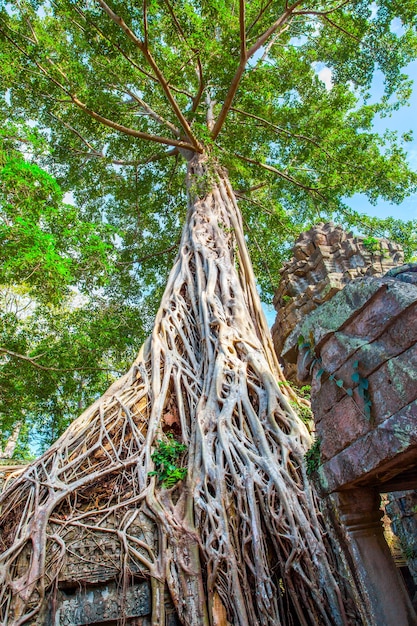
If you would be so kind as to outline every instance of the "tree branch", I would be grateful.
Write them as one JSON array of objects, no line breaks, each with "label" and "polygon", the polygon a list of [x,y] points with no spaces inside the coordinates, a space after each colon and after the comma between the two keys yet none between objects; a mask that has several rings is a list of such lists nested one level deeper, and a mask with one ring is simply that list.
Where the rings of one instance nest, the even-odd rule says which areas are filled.
[{"label": "tree branch", "polygon": [[273,2],[273,0],[269,0],[265,5],[260,11],[255,19],[250,25],[247,30],[247,35],[257,23],[260,20],[262,16]]},{"label": "tree branch", "polygon": [[[197,57],[197,73],[199,77],[199,86],[198,91],[196,95],[193,99],[193,105],[190,113],[194,113],[200,103],[204,87],[203,71],[198,49],[194,48],[190,46],[188,40],[182,27],[175,13],[169,0],[164,0],[173,21],[183,40],[189,48]],[[170,81],[167,82],[170,84]]]},{"label": "tree branch", "polygon": [[6,354],[11,357],[16,359],[25,361],[30,363],[34,367],[43,371],[67,372],[84,371],[100,371],[115,372],[120,373],[119,370],[112,368],[82,367],[66,368],[60,368],[44,366],[36,362],[36,357],[29,357],[25,355],[20,354],[0,346],[0,353]]},{"label": "tree branch", "polygon": [[185,141],[181,141],[162,136],[153,135],[124,126],[113,121],[105,117],[90,109],[74,95],[71,96],[72,101],[82,110],[91,117],[102,124],[127,135],[162,144],[174,146],[187,150],[195,151],[195,146],[192,144]]},{"label": "tree branch", "polygon": [[245,156],[239,154],[235,152],[233,154],[238,158],[246,162],[253,164],[273,173],[287,181],[309,192],[314,192],[320,197],[324,200],[325,199],[322,195],[317,188],[314,188],[304,184],[285,173],[272,166],[260,162]]},{"label": "tree branch", "polygon": [[294,133],[274,124],[263,118],[254,114],[252,114],[235,107],[231,107],[231,110],[247,117],[254,119],[258,121],[264,125],[272,128],[278,133],[286,135],[286,136],[306,141],[314,145],[318,148],[325,153],[328,158],[333,159],[334,157],[330,154],[315,140],[302,134]]},{"label": "tree branch", "polygon": [[[160,124],[165,126],[171,130],[176,137],[181,137],[181,133],[179,129],[173,124],[164,118],[156,112],[142,99],[138,96],[132,91],[128,89],[124,90],[124,92],[134,99],[150,117]],[[117,88],[115,85],[114,87],[116,90]]]},{"label": "tree branch", "polygon": [[124,266],[143,263],[153,258],[169,253],[178,248],[180,242],[176,241],[174,244],[163,250],[155,252],[140,258],[141,259],[137,259],[130,261],[122,261],[116,262],[116,265]]},{"label": "tree branch", "polygon": [[[33,59],[3,30],[1,30],[9,42],[16,48],[29,60],[35,64],[45,77],[56,85],[60,89],[69,96],[72,102],[78,106],[82,110],[91,117],[102,124],[122,133],[149,141],[166,145],[175,146],[182,149],[195,151],[195,145],[184,141],[178,141],[170,138],[153,135],[132,129],[119,124],[105,117],[90,109],[63,85],[56,79],[37,61]],[[65,74],[57,68],[60,72],[65,78]],[[51,62],[53,66],[57,66]]]},{"label": "tree branch", "polygon": [[343,0],[343,1],[334,7],[331,8],[326,10],[321,11],[310,9],[293,11],[295,15],[319,15],[324,16],[334,12],[338,10],[347,4],[348,4],[352,1],[350,0]]},{"label": "tree branch", "polygon": [[100,5],[104,11],[123,31],[126,35],[139,49],[145,57],[153,71],[167,98],[175,114],[192,145],[192,150],[202,153],[202,147],[193,133],[187,121],[177,103],[166,80],[153,57],[147,45],[137,37],[133,31],[129,28],[122,18],[115,13],[107,4],[104,0],[96,0]]},{"label": "tree branch", "polygon": [[259,208],[267,214],[273,216],[284,230],[291,235],[294,234],[289,227],[280,220],[275,213],[266,207],[260,202],[248,197],[239,191],[235,191],[234,193],[239,200],[249,203]]},{"label": "tree branch", "polygon": [[81,134],[81,133],[69,124],[57,116],[51,113],[48,114],[58,122],[64,125],[69,130],[72,132],[88,147],[91,152],[85,153],[79,150],[73,149],[72,151],[85,158],[100,158],[116,165],[136,166],[143,165],[159,160],[163,158],[178,154],[178,148],[175,147],[166,152],[154,154],[143,161],[129,161],[109,158],[101,151],[95,149]]},{"label": "tree branch", "polygon": [[286,9],[282,15],[262,34],[246,53],[245,58],[241,58],[237,69],[231,83],[218,118],[213,129],[211,136],[214,141],[217,138],[223,126],[245,70],[248,60],[261,48],[271,35],[275,33],[292,15],[296,7],[305,0],[296,0],[291,6]]}]

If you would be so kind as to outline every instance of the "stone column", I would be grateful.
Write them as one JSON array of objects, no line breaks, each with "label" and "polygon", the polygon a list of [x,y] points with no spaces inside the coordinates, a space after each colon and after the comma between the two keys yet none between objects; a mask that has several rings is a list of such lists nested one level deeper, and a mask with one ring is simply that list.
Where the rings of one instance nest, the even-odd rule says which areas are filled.
[{"label": "stone column", "polygon": [[348,543],[356,568],[356,572],[361,583],[367,599],[372,621],[368,626],[417,626],[417,618],[400,575],[396,567],[384,537],[381,519],[383,514],[380,508],[380,497],[377,490],[370,488],[360,488],[338,492],[340,518],[345,528]]}]

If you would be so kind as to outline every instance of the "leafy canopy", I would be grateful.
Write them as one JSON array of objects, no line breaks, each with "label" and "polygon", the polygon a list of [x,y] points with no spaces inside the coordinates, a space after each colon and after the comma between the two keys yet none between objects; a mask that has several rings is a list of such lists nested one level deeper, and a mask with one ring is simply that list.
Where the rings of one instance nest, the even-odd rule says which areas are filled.
[{"label": "leafy canopy", "polygon": [[[32,355],[45,350],[42,342],[75,324],[74,317],[84,316],[85,327],[97,329],[90,341],[94,363],[100,363],[100,349],[119,355],[136,332],[138,338],[149,320],[137,322],[145,306],[151,318],[177,247],[187,202],[184,184],[186,160],[193,152],[205,152],[227,169],[243,213],[244,224],[260,286],[267,298],[276,286],[278,271],[296,235],[313,223],[331,218],[372,236],[386,235],[401,242],[409,256],[416,248],[415,223],[365,217],[350,209],[344,200],[361,191],[375,204],[380,197],[398,204],[416,188],[417,176],[406,163],[405,145],[411,136],[387,132],[382,138],[373,131],[373,119],[406,104],[412,87],[401,69],[416,56],[417,2],[297,0],[289,4],[280,0],[148,0],[144,2],[89,0],[23,0],[0,3],[0,65],[1,115],[9,125],[7,150],[2,152],[2,218],[0,235],[4,244],[4,284],[24,287],[47,313],[42,330],[25,331],[28,345],[13,344],[13,322],[7,322],[5,344]],[[65,298],[71,286],[88,298],[89,309],[67,306],[58,313],[52,307]],[[371,102],[370,87],[376,69],[384,74],[385,93],[379,102]],[[120,308],[127,339],[120,345],[111,325]],[[48,364],[72,365],[69,346],[60,358],[50,345]],[[23,127],[32,147],[29,157],[16,138]],[[331,70],[332,88],[326,87],[317,74],[324,66]],[[62,203],[62,193],[72,190],[77,208]]]},{"label": "leafy canopy", "polygon": [[[114,377],[125,369],[143,337],[142,325],[138,309],[105,297],[105,288],[115,270],[116,253],[112,239],[115,230],[107,224],[84,222],[74,206],[62,203],[63,194],[55,179],[17,149],[16,144],[24,144],[26,149],[38,149],[43,145],[32,130],[5,124],[1,130],[0,169],[0,394],[0,430],[3,441],[11,434],[17,421],[22,425],[16,455],[25,456],[56,438],[79,411],[86,407]],[[88,295],[90,291],[96,292],[94,298]]]}]

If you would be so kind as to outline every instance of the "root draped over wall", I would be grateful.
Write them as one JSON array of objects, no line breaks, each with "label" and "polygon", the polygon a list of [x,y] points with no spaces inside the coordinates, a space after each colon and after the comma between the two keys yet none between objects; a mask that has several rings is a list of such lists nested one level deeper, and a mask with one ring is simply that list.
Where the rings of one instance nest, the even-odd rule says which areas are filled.
[{"label": "root draped over wall", "polygon": [[[343,625],[361,622],[347,617],[343,608],[349,589],[338,580],[331,552],[326,545],[314,495],[303,468],[303,456],[310,443],[308,432],[290,404],[291,392],[277,382],[282,381],[261,307],[244,238],[239,210],[225,171],[209,166],[205,155],[192,158],[188,171],[189,208],[179,253],[172,270],[151,335],[130,370],[71,425],[61,438],[6,489],[0,499],[2,540],[0,608],[2,624],[12,626],[36,622],[44,597],[53,592],[70,551],[69,538],[76,532],[110,537],[118,543],[122,555],[116,575],[126,582],[131,571],[150,580],[152,588],[152,625],[165,625],[163,596],[168,587],[181,623],[187,626],[216,626]],[[169,433],[187,446],[180,463],[188,468],[186,478],[170,489],[164,488],[154,474],[153,452]]]}]

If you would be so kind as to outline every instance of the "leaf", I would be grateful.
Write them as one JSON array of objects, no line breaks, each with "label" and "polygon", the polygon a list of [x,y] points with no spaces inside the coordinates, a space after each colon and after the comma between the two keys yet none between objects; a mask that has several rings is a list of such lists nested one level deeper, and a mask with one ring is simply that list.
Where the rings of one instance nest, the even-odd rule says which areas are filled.
[{"label": "leaf", "polygon": [[360,375],[359,372],[354,372],[351,376],[352,381],[355,383],[359,383],[360,379]]},{"label": "leaf", "polygon": [[348,389],[345,389],[347,395],[351,397],[353,396],[353,390],[350,388],[346,388]]},{"label": "leaf", "polygon": [[369,418],[371,417],[371,408],[372,404],[371,401],[369,401],[365,403],[364,408],[365,415]]},{"label": "leaf", "polygon": [[359,365],[359,361],[357,359],[353,364],[353,369],[356,369],[354,370],[358,369]]},{"label": "leaf", "polygon": [[337,386],[340,388],[342,388],[344,384],[344,381],[342,379],[338,379],[335,381]]},{"label": "leaf", "polygon": [[316,376],[316,377],[318,380],[321,379],[322,375],[324,374],[325,370],[324,368],[320,368],[317,373]]}]

